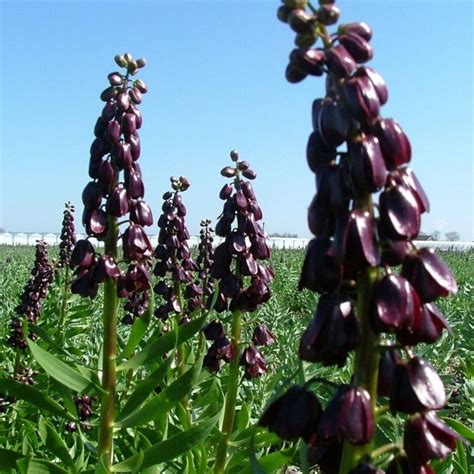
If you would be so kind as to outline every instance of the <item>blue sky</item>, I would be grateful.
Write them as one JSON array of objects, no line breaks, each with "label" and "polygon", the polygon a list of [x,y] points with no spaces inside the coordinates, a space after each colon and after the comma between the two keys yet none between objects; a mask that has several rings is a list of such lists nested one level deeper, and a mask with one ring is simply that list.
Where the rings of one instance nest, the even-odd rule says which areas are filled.
[{"label": "blue sky", "polygon": [[[311,128],[310,112],[313,99],[323,96],[323,80],[312,77],[297,85],[288,84],[283,77],[294,36],[288,26],[277,21],[275,13],[280,1],[104,1],[42,1],[0,0],[1,31],[0,226],[11,231],[59,232],[64,201],[76,203],[78,222],[82,211],[81,192],[88,180],[87,169],[94,124],[102,106],[98,95],[107,85],[106,74],[116,69],[113,56],[126,51],[147,58],[149,64],[140,75],[150,88],[141,106],[143,115],[141,164],[146,188],[146,198],[158,219],[162,193],[168,188],[170,175],[186,175],[193,185],[185,194],[190,231],[195,234],[202,218],[216,219],[222,207],[217,195],[224,182],[218,171],[228,163],[228,152],[235,147],[259,174],[254,186],[263,211],[267,232],[291,232],[307,237],[306,209],[314,193],[314,177],[306,166],[305,147]],[[389,1],[339,0],[342,21],[365,21],[374,29],[374,58],[369,64],[383,75],[391,91],[388,104],[382,108],[382,116],[395,118],[409,135],[413,150],[412,167],[431,199],[432,211],[423,218],[422,230],[458,231],[463,239],[473,240],[473,88],[472,65],[473,6],[471,1]]]}]

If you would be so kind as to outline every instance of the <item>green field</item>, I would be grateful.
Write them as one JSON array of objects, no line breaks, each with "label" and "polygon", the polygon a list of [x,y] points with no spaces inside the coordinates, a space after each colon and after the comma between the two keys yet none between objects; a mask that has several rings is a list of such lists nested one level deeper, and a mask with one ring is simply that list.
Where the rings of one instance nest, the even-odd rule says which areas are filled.
[{"label": "green field", "polygon": [[[253,409],[249,415],[249,424],[254,423],[272,396],[284,386],[296,381],[299,367],[298,350],[299,338],[314,310],[316,296],[308,291],[298,291],[297,286],[304,251],[280,250],[273,253],[272,262],[276,275],[273,285],[273,297],[255,313],[255,318],[267,324],[276,336],[276,343],[264,351],[270,367],[269,373],[260,378],[242,382],[239,396]],[[431,361],[438,371],[445,385],[448,402],[440,416],[459,421],[471,428],[474,417],[474,319],[471,314],[474,303],[474,253],[444,253],[443,257],[453,271],[459,286],[458,295],[438,300],[437,304],[451,325],[452,334],[446,334],[434,345],[418,345],[415,352]],[[75,296],[71,297],[64,329],[58,328],[58,314],[62,292],[61,275],[54,283],[44,304],[41,319],[38,324],[40,332],[37,342],[64,360],[69,358],[87,368],[96,370],[100,351],[101,305],[101,294],[94,300],[85,300]],[[15,352],[5,342],[10,330],[10,321],[22,289],[28,279],[34,255],[34,247],[0,247],[0,342],[2,349],[0,353],[0,376],[7,379],[12,372],[15,361]],[[36,420],[42,415],[24,400],[7,406],[0,415],[0,447],[24,453],[31,452],[38,458],[53,460],[56,458],[38,430]],[[347,382],[351,366],[350,361],[341,369],[304,364],[306,378],[317,375],[329,378],[336,382]],[[31,358],[26,357],[24,363],[39,374],[35,375],[36,386],[58,398],[58,387]],[[402,433],[402,419],[391,421],[387,418],[376,436],[395,442]],[[438,473],[465,472],[455,468],[460,453],[455,453],[446,461],[437,464]],[[329,392],[322,386],[315,386],[321,400],[329,399]],[[73,451],[80,448],[71,434],[64,437]],[[64,432],[64,420],[55,417],[55,425],[58,432]],[[130,327],[124,325],[120,330],[121,339],[126,340]],[[56,344],[58,333],[64,330],[64,345],[60,347]],[[472,453],[469,448],[465,450],[467,464],[472,460]],[[85,457],[91,446],[86,442],[81,444]],[[86,439],[94,430],[95,416],[91,418],[92,430],[84,435]],[[57,251],[54,247],[50,251],[50,258],[55,258]]]}]

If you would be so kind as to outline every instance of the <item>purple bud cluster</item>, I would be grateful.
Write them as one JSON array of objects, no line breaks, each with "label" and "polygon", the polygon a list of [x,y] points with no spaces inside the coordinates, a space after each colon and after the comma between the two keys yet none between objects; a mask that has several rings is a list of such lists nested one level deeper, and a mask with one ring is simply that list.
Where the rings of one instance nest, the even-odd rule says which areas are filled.
[{"label": "purple bud cluster", "polygon": [[211,269],[213,262],[213,257],[214,251],[213,247],[214,239],[214,230],[210,227],[211,221],[207,219],[200,222],[201,229],[200,231],[198,249],[198,253],[196,261],[199,271],[199,277],[203,291],[203,297],[208,298],[213,294],[214,284],[211,274]]},{"label": "purple bud cluster", "polygon": [[[159,232],[158,239],[158,244],[155,250],[156,263],[153,272],[160,279],[154,288],[155,293],[163,298],[164,303],[157,307],[154,315],[161,320],[167,320],[170,314],[182,314],[182,323],[187,322],[191,313],[202,305],[201,301],[202,289],[194,280],[194,274],[198,271],[198,267],[192,258],[188,243],[190,236],[185,223],[186,208],[182,200],[182,192],[186,191],[190,185],[186,177],[170,177],[172,190],[165,193],[163,197],[162,213],[158,221]],[[185,287],[183,296],[181,286]],[[186,299],[187,308],[183,307]]]},{"label": "purple bud cluster", "polygon": [[[98,396],[93,396],[84,395],[80,396],[74,397],[74,401],[78,414],[81,429],[86,431],[90,429],[89,420],[93,414],[92,408],[92,404],[98,401]],[[66,431],[70,432],[74,432],[78,429],[76,423],[72,422],[66,422]]]},{"label": "purple bud cluster", "polygon": [[142,124],[142,115],[138,108],[147,87],[143,81],[130,79],[146,64],[144,59],[135,59],[129,54],[115,56],[116,63],[121,67],[125,68],[125,72],[113,72],[108,75],[110,86],[102,92],[100,97],[105,105],[94,129],[95,138],[90,149],[89,175],[92,179],[83,190],[82,199],[84,205],[83,224],[89,237],[104,241],[110,232],[115,233],[118,217],[128,224],[121,235],[124,261],[130,264],[124,274],[112,255],[101,255],[96,252],[89,240],[81,240],[76,243],[71,259],[72,266],[76,267],[75,276],[71,289],[82,296],[94,298],[98,290],[98,285],[109,278],[117,281],[119,297],[126,297],[132,293],[146,291],[151,285],[151,277],[148,267],[147,261],[152,255],[153,249],[143,227],[152,225],[153,219],[151,209],[144,200],[144,186],[138,161],[140,156],[140,138],[138,132]]},{"label": "purple bud cluster", "polygon": [[59,253],[59,262],[62,267],[67,267],[70,265],[72,252],[76,243],[74,220],[74,206],[69,202],[65,204],[65,208],[63,215],[62,228],[60,236]]},{"label": "purple bud cluster", "polygon": [[[29,323],[35,324],[38,320],[40,316],[42,307],[42,302],[47,295],[49,287],[52,281],[54,276],[52,267],[48,260],[47,244],[43,241],[39,241],[36,246],[35,260],[30,279],[25,286],[18,305],[15,309],[16,315],[12,318],[11,325],[11,334],[7,341],[11,346],[22,349],[26,349],[27,344],[23,334],[22,323],[22,319],[26,318]],[[31,333],[29,337],[35,337]]]},{"label": "purple bud cluster", "polygon": [[[224,177],[233,178],[233,183],[224,185],[220,192],[220,198],[225,201],[222,212],[216,225],[215,231],[217,235],[223,237],[224,241],[214,249],[214,259],[211,270],[212,277],[219,281],[219,292],[214,308],[218,313],[228,310],[254,311],[259,305],[268,301],[271,295],[271,291],[269,287],[274,275],[272,268],[259,262],[270,259],[270,251],[266,241],[266,235],[259,223],[263,216],[251,183],[242,178],[253,179],[257,176],[247,162],[239,160],[238,153],[234,150],[230,154],[235,167],[227,166],[220,172]],[[245,280],[248,276],[249,282],[248,287]]]},{"label": "purple bud cluster", "polygon": [[[431,343],[437,341],[448,324],[433,301],[438,297],[456,293],[457,285],[447,266],[431,249],[416,249],[412,241],[419,233],[422,213],[429,211],[428,198],[412,170],[407,166],[411,159],[411,146],[408,138],[395,119],[381,117],[380,108],[388,101],[388,89],[382,77],[372,68],[362,65],[372,58],[371,29],[364,23],[341,24],[331,36],[325,28],[337,22],[340,13],[333,1],[320,0],[318,10],[303,0],[284,0],[277,16],[295,31],[297,48],[291,54],[286,76],[290,82],[298,82],[309,75],[320,76],[326,73],[326,97],[314,101],[312,108],[312,130],[307,145],[307,162],[316,179],[317,192],[308,209],[308,225],[315,238],[310,242],[306,253],[299,286],[320,293],[315,315],[301,338],[299,352],[302,360],[343,367],[350,352],[358,349],[362,340],[361,317],[357,310],[360,291],[370,268],[375,278],[367,311],[370,328],[364,328],[377,338],[382,334],[404,346],[412,346],[420,342]],[[381,355],[377,394],[388,397],[391,411],[410,415],[405,428],[404,449],[406,457],[391,462],[388,472],[431,472],[428,461],[446,457],[454,448],[459,436],[437,418],[434,411],[442,408],[447,400],[440,377],[430,363],[414,355],[411,348],[406,347],[407,361],[392,348]],[[329,446],[343,439],[354,445],[370,443],[374,435],[375,423],[370,393],[362,386],[342,384],[312,427],[313,431],[309,441],[313,449],[318,449],[317,462],[323,467]],[[284,420],[281,413],[290,413],[293,398],[286,394],[271,405],[259,422],[285,439],[301,436],[308,440],[305,420]],[[368,464],[360,464],[351,473],[385,472]],[[378,193],[378,205],[372,204],[372,193]],[[402,265],[399,276],[389,267]],[[312,48],[319,38],[325,47]]]}]

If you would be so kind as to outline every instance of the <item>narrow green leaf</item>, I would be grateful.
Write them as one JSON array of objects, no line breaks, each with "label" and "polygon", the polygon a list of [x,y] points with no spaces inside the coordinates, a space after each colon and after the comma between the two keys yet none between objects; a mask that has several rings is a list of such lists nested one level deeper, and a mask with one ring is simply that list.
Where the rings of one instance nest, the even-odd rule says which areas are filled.
[{"label": "narrow green leaf", "polygon": [[112,468],[112,472],[138,472],[138,469],[142,467],[144,456],[144,452],[140,451],[139,453],[118,464],[114,465]]},{"label": "narrow green leaf", "polygon": [[[141,465],[141,470],[176,458],[189,451],[203,442],[208,436],[218,421],[220,412],[211,418],[185,431],[179,433],[162,442],[158,443],[147,449],[143,453],[143,461]],[[121,470],[124,463],[132,463],[132,460],[138,460],[139,454],[138,454],[114,466],[112,470],[115,472],[125,472]]]},{"label": "narrow green leaf", "polygon": [[0,469],[4,470],[11,469],[17,469],[17,461],[23,458],[24,456],[23,454],[10,450],[0,448]]},{"label": "narrow green leaf", "polygon": [[469,428],[460,422],[456,420],[446,417],[442,417],[441,419],[453,429],[463,437],[467,440],[472,443],[474,442],[474,431]]},{"label": "narrow green leaf", "polygon": [[160,413],[168,411],[187,395],[196,384],[200,374],[202,366],[202,358],[194,366],[173,382],[155,397],[146,403],[139,409],[127,416],[122,418],[120,414],[115,424],[120,427],[129,427],[142,425],[159,417]]},{"label": "narrow green leaf", "polygon": [[41,417],[38,424],[39,432],[41,439],[45,446],[67,466],[71,468],[73,472],[76,472],[74,462],[71,456],[65,443],[61,438],[54,427],[50,423],[46,422],[44,418]]},{"label": "narrow green leaf", "polygon": [[170,332],[159,337],[151,342],[141,351],[128,360],[124,362],[117,367],[118,371],[133,369],[141,366],[149,360],[157,360],[160,356],[176,347],[177,345],[181,344],[190,338],[201,329],[206,318],[206,316],[201,317],[201,318],[194,320],[187,324],[179,327],[177,338],[175,332]]},{"label": "narrow green leaf", "polygon": [[39,459],[31,459],[28,464],[27,469],[27,474],[66,474],[69,472],[63,469],[58,465],[48,461]]},{"label": "narrow green leaf", "polygon": [[42,327],[31,324],[30,323],[28,327],[31,332],[35,334],[48,344],[48,346],[52,348],[56,352],[60,353],[67,357],[71,356],[65,351],[63,347],[59,346],[49,335]]},{"label": "narrow green leaf", "polygon": [[130,396],[121,411],[119,417],[123,419],[133,412],[136,408],[140,406],[146,399],[163,380],[166,375],[173,360],[173,353],[171,353],[167,359],[154,371],[149,376],[139,383],[135,390]]},{"label": "narrow green leaf", "polygon": [[68,413],[67,410],[55,401],[37,389],[30,385],[25,385],[9,379],[0,379],[0,385],[3,391],[9,395],[28,402],[42,410],[46,410],[52,413],[71,420],[75,420],[75,417]]},{"label": "narrow green leaf", "polygon": [[285,450],[277,451],[261,457],[257,460],[254,452],[251,452],[250,458],[251,462],[251,466],[246,467],[242,466],[241,474],[254,474],[252,473],[265,474],[271,472],[277,472],[279,468],[283,467],[291,462],[296,452],[297,445]]},{"label": "narrow green leaf", "polygon": [[28,345],[33,356],[41,367],[45,370],[45,372],[53,378],[67,387],[80,393],[85,392],[92,383],[91,381],[72,368],[71,367],[43,349],[32,341],[28,339]]}]

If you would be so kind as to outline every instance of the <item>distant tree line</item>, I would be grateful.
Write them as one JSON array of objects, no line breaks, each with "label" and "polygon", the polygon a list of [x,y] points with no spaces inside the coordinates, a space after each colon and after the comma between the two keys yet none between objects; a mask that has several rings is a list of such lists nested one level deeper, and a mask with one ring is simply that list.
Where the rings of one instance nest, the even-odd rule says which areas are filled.
[{"label": "distant tree line", "polygon": [[270,233],[269,235],[270,239],[271,237],[290,238],[298,238],[298,234],[288,233],[280,233],[276,232],[274,233]]}]

